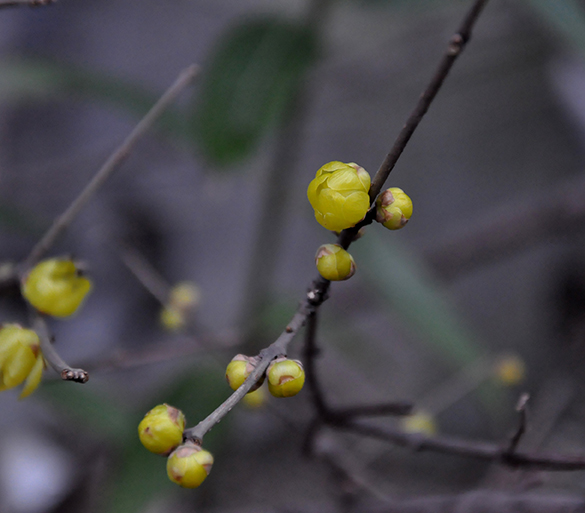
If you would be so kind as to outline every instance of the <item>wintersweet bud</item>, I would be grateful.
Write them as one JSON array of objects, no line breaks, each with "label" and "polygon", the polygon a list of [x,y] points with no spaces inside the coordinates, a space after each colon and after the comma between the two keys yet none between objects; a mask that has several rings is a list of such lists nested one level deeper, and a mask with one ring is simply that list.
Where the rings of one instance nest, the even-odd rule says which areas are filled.
[{"label": "wintersweet bud", "polygon": [[363,168],[354,163],[344,163],[337,161],[327,163],[318,170],[315,178],[310,182],[307,194],[310,202],[315,212],[315,218],[320,224],[329,230],[338,232],[342,230],[353,226],[363,219],[369,209],[370,203],[368,192],[370,188],[370,176]]},{"label": "wintersweet bud", "polygon": [[503,384],[507,386],[514,386],[520,383],[525,379],[526,371],[525,365],[522,359],[515,355],[510,355],[501,359],[497,364],[495,368],[495,373],[498,380]]},{"label": "wintersweet bud", "polygon": [[[226,379],[230,387],[235,391],[240,387],[256,367],[258,360],[256,357],[250,357],[242,354],[238,354],[231,360],[226,369]],[[265,376],[263,374],[256,383],[252,387],[248,393],[253,392],[259,388],[264,381]]]},{"label": "wintersweet bud", "polygon": [[169,456],[167,460],[167,473],[170,480],[179,485],[185,488],[198,488],[210,473],[214,460],[212,454],[193,443],[187,443],[175,449]]},{"label": "wintersweet bud", "polygon": [[290,397],[298,394],[304,385],[305,377],[305,373],[302,365],[300,361],[287,359],[286,357],[280,357],[271,362],[267,370],[268,388],[271,394],[276,397]]},{"label": "wintersweet bud", "polygon": [[170,331],[178,331],[184,328],[188,323],[190,315],[196,310],[201,301],[201,291],[194,283],[186,281],[180,282],[171,288],[169,295],[168,302],[165,304],[160,313],[160,321],[163,327]]},{"label": "wintersweet bud", "polygon": [[40,348],[40,341],[38,335],[32,330],[26,329],[17,324],[4,324],[0,329],[0,391],[6,390],[15,387],[24,381],[24,387],[19,397],[24,398],[31,394],[39,385],[45,364]]},{"label": "wintersweet bud", "polygon": [[394,187],[388,189],[378,196],[376,203],[376,220],[390,230],[396,230],[405,226],[412,215],[413,209],[413,205],[409,196],[405,194],[402,189]]},{"label": "wintersweet bud", "polygon": [[72,260],[66,259],[53,258],[39,263],[24,277],[22,285],[22,293],[29,303],[39,311],[57,317],[66,317],[75,313],[92,287],[91,283],[80,271]]},{"label": "wintersweet bud", "polygon": [[437,430],[436,422],[434,418],[430,413],[424,411],[420,411],[410,415],[406,416],[401,419],[401,425],[404,432],[412,434],[421,434],[429,436],[432,436],[436,434]]},{"label": "wintersweet bud", "polygon": [[148,412],[138,426],[138,432],[140,440],[146,449],[156,454],[167,455],[178,446],[182,442],[186,419],[182,411],[165,403],[156,406]]},{"label": "wintersweet bud", "polygon": [[260,388],[256,390],[245,395],[241,402],[246,406],[251,409],[258,409],[265,405],[267,399],[267,395],[266,388]]},{"label": "wintersweet bud", "polygon": [[356,270],[356,266],[352,256],[338,244],[326,244],[319,247],[315,257],[315,261],[318,271],[323,278],[332,281],[340,281],[348,279],[353,276]]}]

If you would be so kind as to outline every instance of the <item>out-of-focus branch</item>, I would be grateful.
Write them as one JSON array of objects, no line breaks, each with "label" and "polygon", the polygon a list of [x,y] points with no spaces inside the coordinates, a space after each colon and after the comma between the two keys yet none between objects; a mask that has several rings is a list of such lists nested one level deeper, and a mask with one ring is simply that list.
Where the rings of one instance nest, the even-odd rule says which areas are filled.
[{"label": "out-of-focus branch", "polygon": [[189,85],[196,76],[198,69],[197,65],[192,65],[182,71],[170,88],[165,92],[146,115],[134,128],[120,146],[111,155],[83,190],[57,219],[41,239],[34,247],[28,257],[22,264],[20,270],[21,275],[29,268],[33,266],[52,246],[58,238],[76,217],[83,208],[100,188],[129,155],[140,138],[142,138],[185,87]]},{"label": "out-of-focus branch", "polygon": [[499,207],[491,208],[478,218],[458,224],[454,222],[447,233],[423,247],[423,254],[432,267],[443,277],[452,279],[461,273],[496,260],[508,257],[514,253],[557,237],[585,228],[585,180],[581,179],[577,180],[573,179],[551,190],[541,191],[535,194]]},{"label": "out-of-focus branch", "polygon": [[407,433],[397,429],[376,426],[357,421],[351,421],[346,423],[338,424],[334,428],[377,439],[399,446],[411,449],[417,452],[435,452],[494,462],[513,467],[518,467],[526,469],[538,469],[554,471],[566,471],[585,470],[585,455],[579,456],[540,452],[517,451],[510,453],[509,448],[504,445],[493,443],[477,441],[472,441],[446,436],[428,437],[424,435]]},{"label": "out-of-focus branch", "polygon": [[585,510],[585,498],[573,495],[569,495],[534,493],[515,494],[489,490],[480,490],[467,493],[452,495],[443,495],[402,499],[396,499],[381,507],[367,510],[367,513],[435,513],[441,511],[455,511],[459,513],[516,513],[520,511],[524,513],[552,513],[579,512]]},{"label": "out-of-focus branch", "polygon": [[32,7],[37,7],[44,6],[52,4],[56,2],[56,0],[0,0],[0,9],[4,8],[13,7],[25,6]]}]

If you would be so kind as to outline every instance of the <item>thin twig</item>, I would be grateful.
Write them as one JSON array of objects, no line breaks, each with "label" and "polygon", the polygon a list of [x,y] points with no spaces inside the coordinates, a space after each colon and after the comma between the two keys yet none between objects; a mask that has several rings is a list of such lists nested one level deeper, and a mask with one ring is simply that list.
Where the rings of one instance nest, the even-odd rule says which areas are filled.
[{"label": "thin twig", "polygon": [[25,6],[32,7],[37,7],[44,6],[52,4],[56,2],[56,0],[0,0],[0,9],[4,8],[13,7]]},{"label": "thin twig", "polygon": [[[417,104],[399,133],[391,149],[372,180],[369,193],[371,205],[374,203],[389,175],[395,166],[416,129],[431,105],[453,65],[471,38],[472,30],[488,0],[476,0],[467,14],[458,30],[451,38],[446,52],[429,83],[421,95]],[[375,217],[375,208],[371,208],[364,220],[352,228],[344,230],[338,238],[338,244],[347,249],[361,227],[371,223]]]},{"label": "thin twig", "polygon": [[308,316],[307,322],[307,326],[305,334],[304,355],[303,361],[306,374],[306,379],[308,390],[311,395],[312,403],[318,416],[323,418],[329,415],[330,411],[326,404],[324,392],[319,382],[316,369],[315,360],[319,353],[316,341],[317,325],[317,310]]},{"label": "thin twig", "polygon": [[523,393],[520,397],[517,404],[516,410],[519,414],[519,424],[517,430],[511,438],[510,443],[508,449],[508,454],[511,455],[515,452],[519,443],[526,431],[527,421],[527,414],[526,409],[528,401],[530,397],[528,393]]},{"label": "thin twig", "polygon": [[66,363],[60,356],[55,349],[45,320],[40,314],[36,314],[34,321],[34,329],[38,334],[40,341],[40,347],[44,358],[60,375],[63,380],[68,381],[72,381],[80,383],[86,383],[89,378],[88,372],[80,368],[73,368]]},{"label": "thin twig", "polygon": [[34,265],[50,249],[57,239],[70,224],[98,190],[129,155],[137,142],[153,125],[156,121],[176,98],[182,90],[190,84],[198,72],[198,66],[191,65],[180,73],[177,79],[155,104],[145,116],[134,128],[121,145],[107,160],[84,189],[63,213],[56,219],[51,227],[35,246],[21,267],[21,274]]},{"label": "thin twig", "polygon": [[130,247],[126,247],[121,254],[121,258],[123,262],[145,289],[153,295],[155,299],[159,301],[162,306],[168,302],[171,286],[160,274],[146,259],[141,253]]}]

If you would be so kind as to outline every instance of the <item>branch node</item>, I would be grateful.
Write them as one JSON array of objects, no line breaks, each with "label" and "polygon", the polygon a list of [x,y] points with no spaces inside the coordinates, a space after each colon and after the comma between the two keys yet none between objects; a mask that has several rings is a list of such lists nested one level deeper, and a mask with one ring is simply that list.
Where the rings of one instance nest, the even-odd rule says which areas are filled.
[{"label": "branch node", "polygon": [[452,37],[449,44],[448,51],[448,55],[453,56],[457,56],[462,50],[465,43],[466,42],[464,38],[460,33],[455,33]]}]

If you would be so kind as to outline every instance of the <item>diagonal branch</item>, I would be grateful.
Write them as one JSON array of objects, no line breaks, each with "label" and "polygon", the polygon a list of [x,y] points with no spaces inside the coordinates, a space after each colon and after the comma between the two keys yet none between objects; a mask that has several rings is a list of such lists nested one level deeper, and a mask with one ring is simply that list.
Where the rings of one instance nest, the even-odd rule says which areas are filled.
[{"label": "diagonal branch", "polygon": [[146,115],[134,128],[120,146],[111,155],[88,184],[63,213],[55,220],[53,224],[33,249],[21,266],[19,273],[23,274],[40,259],[41,259],[99,189],[120,166],[129,155],[138,141],[148,131],[184,88],[190,84],[198,72],[198,66],[192,65],[182,71],[176,80],[160,98]]}]

